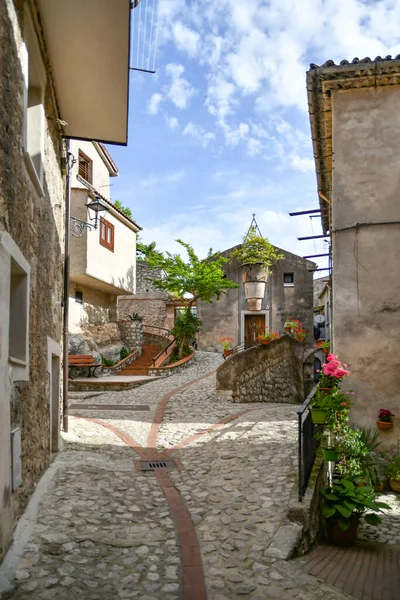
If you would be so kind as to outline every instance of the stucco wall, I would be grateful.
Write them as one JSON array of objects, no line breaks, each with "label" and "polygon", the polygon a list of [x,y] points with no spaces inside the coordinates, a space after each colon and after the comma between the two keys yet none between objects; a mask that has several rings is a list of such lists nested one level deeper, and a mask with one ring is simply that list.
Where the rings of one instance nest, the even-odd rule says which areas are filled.
[{"label": "stucco wall", "polygon": [[[12,372],[8,363],[8,333],[7,310],[1,310],[2,325],[0,329],[0,421],[2,429],[0,439],[0,475],[5,463],[10,474],[9,448],[10,440],[10,427],[20,426],[22,433],[22,485],[12,494],[8,477],[0,476],[0,557],[10,541],[10,534],[17,518],[24,508],[39,478],[50,461],[50,391],[48,367],[48,338],[60,343],[61,333],[61,314],[64,229],[64,182],[61,171],[61,141],[54,118],[58,116],[53,105],[48,80],[45,93],[44,144],[43,162],[44,176],[41,191],[27,167],[28,163],[23,154],[23,133],[24,127],[23,94],[24,80],[22,71],[24,16],[24,3],[7,0],[0,3],[0,63],[2,67],[0,75],[0,207],[0,229],[8,232],[31,267],[29,326],[29,381],[16,381],[11,385]],[[6,269],[0,268],[0,296],[2,304],[7,304],[6,291],[8,287]]]},{"label": "stucco wall", "polygon": [[[69,310],[69,333],[81,332],[81,328],[89,324],[98,325],[117,320],[116,301],[116,295],[106,293],[84,285],[71,282],[70,285]],[[83,304],[76,302],[75,297],[76,289],[83,293]]]},{"label": "stucco wall", "polygon": [[[290,316],[300,319],[306,329],[310,332],[305,343],[311,347],[313,343],[313,283],[311,270],[313,263],[282,249],[285,258],[277,262],[272,268],[272,272],[268,278],[261,312],[252,312],[248,310],[244,287],[242,281],[242,269],[238,260],[225,264],[223,268],[227,278],[239,284],[239,288],[230,290],[218,300],[214,300],[211,304],[197,301],[198,315],[204,325],[198,337],[198,348],[213,351],[221,351],[220,339],[227,336],[233,338],[235,345],[244,341],[244,319],[246,314],[265,314],[265,325],[273,331],[282,332],[285,319]],[[294,287],[284,287],[283,277],[284,273],[294,273]],[[229,256],[230,251],[225,251],[222,255]]]},{"label": "stucco wall", "polygon": [[88,158],[92,160],[92,186],[110,201],[110,188],[109,173],[108,169],[94,146],[92,142],[80,140],[72,140],[71,143],[70,149],[76,161],[73,167],[71,180],[72,188],[77,188],[85,186],[77,176],[79,164],[78,162],[79,150],[81,150]]},{"label": "stucco wall", "polygon": [[[400,87],[392,87],[333,92],[333,143],[334,159],[332,204],[333,300],[333,328],[332,332],[334,351],[350,366],[351,374],[346,384],[356,392],[351,418],[358,424],[374,427],[379,408],[391,409],[397,416],[394,431],[384,435],[385,445],[396,443],[400,421],[399,359],[398,352],[400,333],[400,224],[388,225],[378,223],[400,221],[400,162],[399,157],[400,135]],[[355,223],[375,223],[373,227],[354,227]],[[348,226],[346,231],[337,231]]]},{"label": "stucco wall", "polygon": [[216,383],[217,392],[223,393],[231,397],[233,402],[264,402],[301,403],[304,397],[303,382],[303,359],[304,345],[286,334],[284,337],[267,345],[259,345],[233,355],[227,359],[217,370]]}]

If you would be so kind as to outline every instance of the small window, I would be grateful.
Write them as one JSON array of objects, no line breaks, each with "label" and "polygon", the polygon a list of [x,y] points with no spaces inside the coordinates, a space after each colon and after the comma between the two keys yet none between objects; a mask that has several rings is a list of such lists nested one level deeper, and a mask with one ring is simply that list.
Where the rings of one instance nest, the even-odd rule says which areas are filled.
[{"label": "small window", "polygon": [[293,286],[294,284],[294,274],[292,273],[284,273],[283,280],[284,285],[287,286]]},{"label": "small window", "polygon": [[81,291],[76,290],[75,293],[75,302],[81,304],[83,304],[83,292]]},{"label": "small window", "polygon": [[100,223],[100,244],[110,250],[114,252],[114,226],[110,222],[103,218],[101,218]]},{"label": "small window", "polygon": [[28,319],[28,278],[27,274],[21,266],[11,257],[10,295],[9,345],[9,356],[11,360],[17,360],[24,364],[27,362],[27,341]]},{"label": "small window", "polygon": [[92,182],[92,160],[79,149],[79,156],[78,160],[79,162],[78,170],[79,176],[83,178],[86,181],[91,184]]}]

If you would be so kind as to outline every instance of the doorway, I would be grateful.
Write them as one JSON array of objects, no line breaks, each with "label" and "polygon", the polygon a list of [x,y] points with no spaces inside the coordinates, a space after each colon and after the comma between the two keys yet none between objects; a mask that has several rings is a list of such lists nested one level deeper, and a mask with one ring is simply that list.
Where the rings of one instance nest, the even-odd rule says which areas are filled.
[{"label": "doorway", "polygon": [[243,316],[245,317],[244,330],[245,335],[244,338],[245,346],[247,347],[253,344],[256,340],[257,336],[265,332],[266,321],[265,318],[265,314],[247,314]]}]

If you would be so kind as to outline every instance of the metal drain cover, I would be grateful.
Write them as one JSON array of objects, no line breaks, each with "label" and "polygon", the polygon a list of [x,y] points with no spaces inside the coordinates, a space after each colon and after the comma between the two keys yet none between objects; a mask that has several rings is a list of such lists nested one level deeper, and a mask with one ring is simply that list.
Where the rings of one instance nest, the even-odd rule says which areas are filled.
[{"label": "metal drain cover", "polygon": [[140,460],[135,462],[135,469],[142,471],[148,471],[156,469],[179,469],[179,465],[176,464],[175,460],[171,459],[164,460],[151,460],[153,461]]}]

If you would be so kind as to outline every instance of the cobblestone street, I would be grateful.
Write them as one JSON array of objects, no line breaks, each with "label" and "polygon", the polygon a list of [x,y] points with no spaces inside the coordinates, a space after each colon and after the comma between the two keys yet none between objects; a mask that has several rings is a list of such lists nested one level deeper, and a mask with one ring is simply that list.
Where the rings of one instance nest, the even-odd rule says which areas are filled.
[{"label": "cobblestone street", "polygon": [[[193,365],[175,375],[126,392],[113,392],[99,395],[75,394],[70,402],[111,405],[148,405],[148,411],[81,409],[71,411],[69,433],[64,435],[65,448],[55,459],[40,483],[26,513],[19,523],[13,546],[0,568],[0,597],[4,600],[75,600],[107,600],[135,598],[142,600],[233,600],[245,597],[254,600],[282,599],[287,600],[339,599],[348,597],[305,572],[298,561],[287,562],[300,533],[300,525],[288,521],[287,510],[296,485],[296,405],[270,404],[234,404],[215,393],[215,370],[222,360],[220,355],[198,352]],[[139,459],[173,459],[182,464],[182,470],[139,471],[136,464]]]}]

